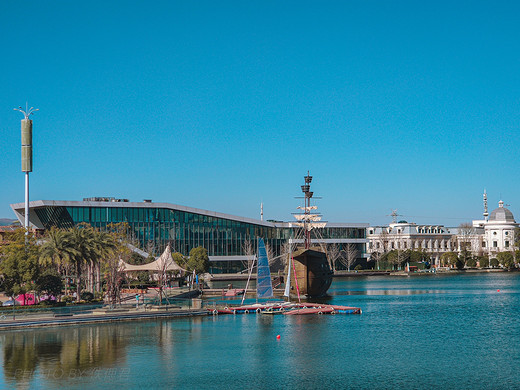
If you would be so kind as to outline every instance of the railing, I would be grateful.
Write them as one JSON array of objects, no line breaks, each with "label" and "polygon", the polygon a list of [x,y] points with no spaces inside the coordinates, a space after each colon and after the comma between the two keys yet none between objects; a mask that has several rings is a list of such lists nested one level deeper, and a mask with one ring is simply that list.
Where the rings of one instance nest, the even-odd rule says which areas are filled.
[{"label": "railing", "polygon": [[51,306],[47,307],[34,306],[23,306],[7,307],[0,308],[0,320],[25,319],[37,316],[47,315],[52,316],[61,316],[77,314],[84,314],[89,313],[96,309],[103,307],[103,303],[97,303],[93,304],[89,304],[75,305],[55,307]]}]

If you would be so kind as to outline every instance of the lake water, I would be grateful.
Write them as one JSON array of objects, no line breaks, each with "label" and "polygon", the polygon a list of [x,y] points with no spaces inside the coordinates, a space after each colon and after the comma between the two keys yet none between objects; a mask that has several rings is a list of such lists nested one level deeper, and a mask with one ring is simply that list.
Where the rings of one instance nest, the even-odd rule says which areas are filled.
[{"label": "lake water", "polygon": [[363,315],[307,316],[223,315],[214,317],[81,326],[4,332],[0,334],[1,361],[0,388],[121,388],[274,389],[285,388],[312,389],[335,388],[370,389],[520,389],[520,273],[491,273],[481,274],[399,277],[365,277],[334,280],[327,303],[362,307]]}]

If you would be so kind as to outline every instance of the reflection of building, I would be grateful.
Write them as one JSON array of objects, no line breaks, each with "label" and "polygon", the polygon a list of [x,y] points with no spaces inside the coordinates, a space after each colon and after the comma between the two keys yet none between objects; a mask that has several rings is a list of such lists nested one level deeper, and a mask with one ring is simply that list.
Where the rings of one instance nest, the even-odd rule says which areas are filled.
[{"label": "reflection of building", "polygon": [[499,200],[499,207],[491,212],[488,219],[487,206],[487,195],[484,193],[484,220],[475,220],[470,224],[463,224],[457,227],[445,227],[441,225],[419,225],[405,221],[395,222],[388,226],[368,227],[367,232],[368,245],[367,252],[371,257],[375,253],[384,253],[394,250],[420,250],[428,253],[432,260],[433,264],[440,265],[440,255],[446,252],[461,252],[465,248],[474,255],[481,255],[486,254],[493,258],[500,252],[514,250],[514,236],[515,230],[518,226],[511,211],[504,207],[504,202]]},{"label": "reflection of building", "polygon": [[[158,254],[162,253],[168,243],[172,244],[172,249],[187,256],[192,248],[201,246],[207,249],[210,257],[212,272],[236,272],[243,269],[242,261],[247,260],[248,256],[244,251],[244,242],[248,241],[256,246],[256,237],[262,237],[272,249],[274,256],[278,256],[282,251],[282,247],[290,237],[294,237],[295,223],[263,221],[166,203],[153,203],[148,200],[141,202],[130,202],[125,199],[103,198],[90,198],[83,201],[46,201],[42,200],[30,202],[30,226],[40,229],[48,229],[53,226],[61,228],[69,228],[81,223],[85,223],[101,229],[112,223],[128,222],[132,236],[142,249]],[[361,257],[365,256],[366,230],[367,224],[329,223],[320,232],[320,239],[313,243],[324,243],[355,244]],[[10,205],[20,221],[24,220],[24,203]]]}]

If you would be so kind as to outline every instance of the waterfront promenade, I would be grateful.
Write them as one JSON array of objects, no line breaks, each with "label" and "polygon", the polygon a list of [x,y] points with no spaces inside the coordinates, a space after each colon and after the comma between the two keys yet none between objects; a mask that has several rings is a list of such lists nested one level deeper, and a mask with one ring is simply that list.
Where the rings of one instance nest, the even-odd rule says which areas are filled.
[{"label": "waterfront promenade", "polygon": [[157,306],[149,309],[142,308],[138,309],[134,308],[118,309],[99,309],[85,313],[65,314],[57,314],[53,315],[48,313],[19,316],[18,319],[9,319],[8,315],[4,314],[0,317],[0,331],[14,329],[57,326],[69,326],[73,325],[101,323],[156,319],[177,317],[194,316],[203,316],[208,315],[209,311],[201,309],[184,309],[177,306]]},{"label": "waterfront promenade", "polygon": [[[189,316],[201,316],[208,315],[208,311],[202,308],[202,303],[200,299],[189,299],[199,295],[199,291],[186,288],[179,288],[168,292],[168,299],[170,303],[161,305],[146,303],[141,300],[140,306],[133,299],[133,294],[127,294],[133,303],[128,302],[114,306],[98,304],[88,305],[74,305],[52,308],[30,307],[22,309],[19,305],[14,311],[6,307],[0,312],[0,331],[25,328],[61,326],[69,326],[83,324],[145,320]],[[153,292],[145,296],[145,302],[153,301],[157,294]]]}]

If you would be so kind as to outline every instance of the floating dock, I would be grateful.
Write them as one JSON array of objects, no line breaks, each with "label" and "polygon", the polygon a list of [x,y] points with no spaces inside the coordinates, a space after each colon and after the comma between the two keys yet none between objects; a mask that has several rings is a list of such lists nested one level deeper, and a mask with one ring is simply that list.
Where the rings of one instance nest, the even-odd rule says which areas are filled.
[{"label": "floating dock", "polygon": [[281,314],[285,315],[334,314],[362,314],[362,310],[360,308],[335,305],[308,303],[291,303],[284,302],[280,303],[259,304],[240,306],[226,306],[222,307],[208,308],[208,312],[214,315],[225,314]]}]

